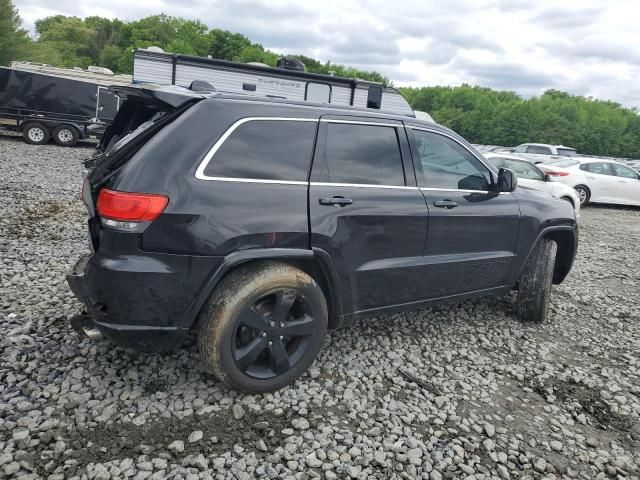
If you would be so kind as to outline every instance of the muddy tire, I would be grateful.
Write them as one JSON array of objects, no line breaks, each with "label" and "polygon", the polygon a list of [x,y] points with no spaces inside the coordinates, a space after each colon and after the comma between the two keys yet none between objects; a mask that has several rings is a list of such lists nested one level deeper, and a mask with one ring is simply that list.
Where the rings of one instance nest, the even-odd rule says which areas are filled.
[{"label": "muddy tire", "polygon": [[39,122],[27,122],[22,128],[23,137],[25,142],[30,144],[37,145],[41,145],[45,144],[49,141],[50,137],[50,133],[48,128]]},{"label": "muddy tire", "polygon": [[241,267],[226,276],[215,290],[200,314],[199,321],[198,343],[202,362],[220,380],[236,390],[258,393],[277,390],[291,383],[310,366],[321,349],[327,329],[328,317],[326,301],[321,289],[313,279],[303,271],[286,264],[274,262],[262,262]]},{"label": "muddy tire", "polygon": [[538,242],[530,256],[519,279],[515,310],[518,317],[524,321],[540,323],[545,321],[547,317],[554,270],[557,245],[553,240],[543,239]]},{"label": "muddy tire", "polygon": [[76,145],[79,139],[79,134],[76,128],[68,125],[63,125],[56,127],[53,133],[53,138],[56,144],[60,146],[71,147]]}]

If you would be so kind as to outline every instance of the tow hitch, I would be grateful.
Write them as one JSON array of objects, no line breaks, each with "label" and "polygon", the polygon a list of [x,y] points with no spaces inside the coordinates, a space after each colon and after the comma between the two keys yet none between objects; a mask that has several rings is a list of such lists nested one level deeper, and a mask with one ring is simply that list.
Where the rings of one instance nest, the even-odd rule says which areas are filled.
[{"label": "tow hitch", "polygon": [[98,341],[104,338],[101,332],[96,328],[92,319],[84,310],[83,312],[75,315],[69,319],[69,323],[71,326],[79,335],[84,336],[94,341]]}]

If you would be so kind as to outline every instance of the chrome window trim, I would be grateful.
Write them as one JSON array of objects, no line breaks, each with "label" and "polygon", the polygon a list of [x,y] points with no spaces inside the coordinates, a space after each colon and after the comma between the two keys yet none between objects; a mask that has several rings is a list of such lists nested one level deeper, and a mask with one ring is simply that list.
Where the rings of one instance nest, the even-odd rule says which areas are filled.
[{"label": "chrome window trim", "polygon": [[380,126],[398,128],[404,127],[400,121],[396,124],[388,123],[380,123],[369,121],[361,120],[363,121],[357,120],[349,120],[333,119],[329,119],[321,118],[319,122],[326,123],[351,124],[358,125]]},{"label": "chrome window trim", "polygon": [[318,122],[318,119],[312,118],[286,117],[245,117],[234,122],[223,134],[210,149],[200,163],[195,173],[195,178],[202,180],[212,180],[235,181],[242,182],[288,184],[307,184],[307,181],[292,181],[282,180],[254,179],[227,177],[207,176],[204,172],[214,155],[229,137],[239,126],[252,121],[287,121],[310,122]]},{"label": "chrome window trim", "polygon": [[314,182],[310,182],[310,186],[321,186],[344,187],[369,188],[395,189],[410,190],[418,190],[418,187],[408,186],[393,185],[375,184],[369,184],[347,183],[321,182]]},{"label": "chrome window trim", "polygon": [[202,179],[202,180],[227,182],[244,183],[276,184],[281,185],[308,185],[308,181],[292,181],[284,180],[262,179],[247,178],[229,177],[208,176]]},{"label": "chrome window trim", "polygon": [[457,189],[453,188],[445,188],[423,187],[416,187],[423,191],[433,191],[452,192],[475,193],[488,194],[492,193],[494,194],[496,193],[501,195],[513,193],[511,192],[495,192],[484,190]]}]

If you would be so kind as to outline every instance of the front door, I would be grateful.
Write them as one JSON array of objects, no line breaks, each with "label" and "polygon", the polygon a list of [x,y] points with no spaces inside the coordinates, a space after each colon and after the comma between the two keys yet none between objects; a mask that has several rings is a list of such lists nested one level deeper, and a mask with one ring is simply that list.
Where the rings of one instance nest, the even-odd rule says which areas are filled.
[{"label": "front door", "polygon": [[616,202],[616,191],[618,186],[616,177],[614,176],[609,163],[605,162],[594,162],[582,164],[579,168],[584,171],[588,182],[588,187],[591,193],[590,197],[591,201],[598,202]]},{"label": "front door", "polygon": [[360,117],[322,117],[310,182],[309,205],[312,246],[327,251],[333,259],[340,276],[345,313],[368,310],[386,306],[413,302],[422,298],[423,251],[426,235],[428,212],[424,199],[416,185],[406,133],[400,122],[375,121]]},{"label": "front door", "polygon": [[611,163],[610,165],[617,181],[617,187],[616,200],[620,203],[638,205],[640,205],[640,175],[634,170],[624,165],[615,163]]},{"label": "front door", "polygon": [[442,132],[410,128],[411,137],[417,180],[429,208],[429,224],[425,253],[426,273],[424,284],[429,298],[437,298],[483,290],[503,286],[515,255],[520,213],[517,202],[512,194],[489,191],[493,176],[488,167],[460,142]]}]

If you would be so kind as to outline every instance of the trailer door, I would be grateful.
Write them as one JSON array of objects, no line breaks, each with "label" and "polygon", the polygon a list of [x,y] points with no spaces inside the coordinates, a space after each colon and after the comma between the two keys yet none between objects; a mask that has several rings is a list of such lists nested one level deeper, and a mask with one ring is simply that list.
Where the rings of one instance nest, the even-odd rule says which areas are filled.
[{"label": "trailer door", "polygon": [[119,97],[108,91],[108,87],[99,86],[97,90],[96,113],[96,118],[106,122],[111,122],[114,118],[118,110],[120,101]]}]

